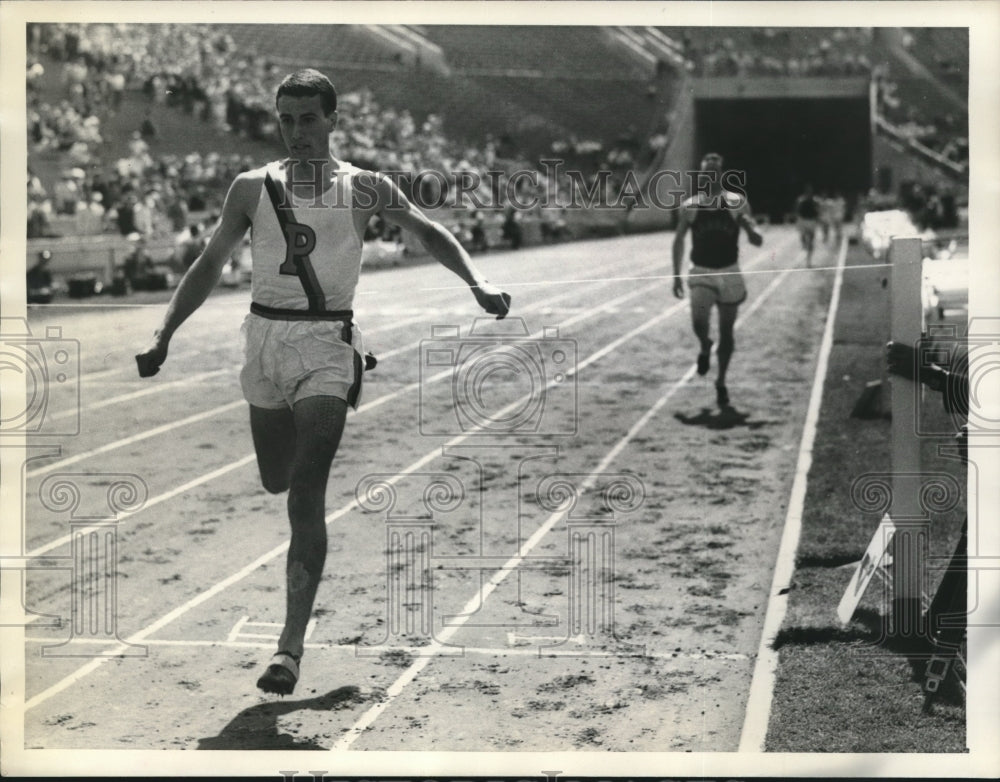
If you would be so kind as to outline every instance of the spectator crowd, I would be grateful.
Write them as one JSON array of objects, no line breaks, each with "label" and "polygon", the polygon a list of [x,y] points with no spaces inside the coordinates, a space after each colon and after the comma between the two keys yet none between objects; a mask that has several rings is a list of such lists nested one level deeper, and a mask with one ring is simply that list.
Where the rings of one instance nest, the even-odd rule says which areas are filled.
[{"label": "spectator crowd", "polygon": [[[175,237],[179,245],[211,230],[211,220],[232,177],[263,162],[234,152],[195,151],[185,154],[154,154],[158,135],[151,114],[172,109],[210,126],[251,140],[274,139],[273,90],[286,68],[254,53],[240,51],[232,37],[217,27],[193,24],[61,24],[29,24],[27,74],[29,146],[33,154],[57,156],[63,170],[57,182],[47,184],[29,167],[27,187],[29,237],[110,233],[148,238]],[[681,47],[693,73],[709,76],[875,76],[881,113],[902,136],[916,139],[948,160],[967,166],[968,150],[962,119],[951,114],[928,119],[904,105],[885,69],[871,63],[872,39],[870,29],[829,28],[811,32],[806,38],[789,29],[763,28],[694,38],[685,34]],[[499,170],[506,176],[535,167],[521,156],[510,138],[486,136],[478,145],[457,144],[446,136],[440,114],[417,120],[408,110],[381,106],[369,89],[360,89],[340,94],[340,122],[331,139],[338,156],[360,166],[390,172],[436,172],[449,186],[471,175],[483,183],[473,192],[478,201],[504,207],[508,181],[486,175]],[[669,121],[666,117],[648,138],[631,125],[609,143],[574,136],[556,140],[550,149],[564,163],[564,169],[553,182],[540,175],[518,184],[517,195],[562,193],[582,183],[570,181],[567,170],[583,172],[585,188],[602,188],[605,201],[614,202],[628,174],[648,165],[670,140]],[[126,94],[144,94],[148,110],[124,149],[109,150],[102,133],[102,121],[119,113]],[[482,216],[453,198],[443,202],[469,209],[473,225],[481,225]],[[420,192],[424,204],[436,201],[434,192]],[[441,180],[424,182],[433,191]],[[388,236],[388,229],[376,228],[376,235]]]},{"label": "spectator crowd", "polygon": [[684,55],[691,65],[692,72],[700,76],[864,76],[871,72],[872,64],[867,54],[871,44],[871,32],[865,28],[834,28],[806,50],[801,51],[801,31],[791,32],[787,29],[766,28],[758,30],[749,30],[740,39],[727,35],[721,38],[715,35],[702,43],[696,42],[689,36],[683,36],[682,41]]},{"label": "spectator crowd", "polygon": [[[117,232],[151,237],[184,230],[188,214],[218,207],[221,196],[232,177],[260,162],[216,152],[153,156],[156,129],[148,116],[129,143],[128,154],[111,161],[102,158],[101,118],[119,109],[125,91],[141,91],[152,106],[171,106],[215,127],[252,139],[274,139],[276,131],[273,109],[273,90],[285,70],[261,58],[237,52],[232,37],[203,25],[46,24],[30,26],[28,56],[29,135],[32,152],[61,152],[68,167],[51,191],[29,170],[29,237],[52,236],[51,219],[58,215],[78,216],[73,233]],[[440,172],[450,181],[468,172],[483,174],[495,161],[495,144],[488,138],[481,148],[458,146],[444,136],[441,117],[432,114],[419,123],[408,111],[382,108],[367,89],[341,94],[341,120],[332,140],[339,156],[360,166],[416,174],[422,171]],[[42,82],[47,77],[39,56],[43,54],[63,67],[58,91],[62,98],[54,105],[40,99]]]}]

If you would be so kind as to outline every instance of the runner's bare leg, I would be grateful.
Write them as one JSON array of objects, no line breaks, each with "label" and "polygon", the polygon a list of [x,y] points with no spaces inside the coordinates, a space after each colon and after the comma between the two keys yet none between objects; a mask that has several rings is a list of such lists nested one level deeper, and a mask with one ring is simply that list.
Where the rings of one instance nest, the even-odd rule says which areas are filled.
[{"label": "runner's bare leg", "polygon": [[710,338],[710,317],[715,295],[703,286],[690,286],[690,305],[693,330],[700,343],[700,353],[705,354],[710,351],[713,343]]},{"label": "runner's bare leg", "polygon": [[[335,397],[317,396],[299,400],[286,419],[291,425],[294,447],[288,465],[288,514],[291,530],[291,539],[286,562],[286,618],[277,648],[300,657],[303,651],[305,633],[326,559],[327,541],[325,518],[325,497],[330,468],[342,436],[348,403]],[[279,452],[290,443],[286,432],[281,429],[279,416],[253,414],[251,418],[262,477],[269,490],[281,491],[281,468],[268,446],[271,442]]]},{"label": "runner's bare leg", "polygon": [[296,443],[294,416],[289,408],[271,409],[250,405],[250,424],[262,485],[268,492],[277,494],[288,490]]},{"label": "runner's bare leg", "polygon": [[718,385],[725,385],[727,372],[731,357],[735,349],[734,330],[739,305],[718,303],[719,317],[719,342],[717,350],[718,368]]}]

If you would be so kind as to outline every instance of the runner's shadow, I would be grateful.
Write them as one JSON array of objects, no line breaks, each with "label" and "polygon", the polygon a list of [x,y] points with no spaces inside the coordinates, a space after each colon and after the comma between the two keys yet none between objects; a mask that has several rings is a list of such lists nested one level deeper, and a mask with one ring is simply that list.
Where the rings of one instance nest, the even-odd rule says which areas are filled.
[{"label": "runner's shadow", "polygon": [[758,429],[766,425],[767,421],[751,421],[749,413],[740,412],[730,405],[726,405],[716,412],[709,408],[702,408],[698,414],[693,416],[678,412],[674,414],[675,418],[683,424],[691,426],[701,426],[711,430],[725,430],[740,427],[746,427],[752,430]]},{"label": "runner's shadow", "polygon": [[357,686],[345,686],[316,697],[294,701],[276,701],[257,704],[242,711],[223,728],[219,735],[200,739],[197,749],[202,750],[329,750],[329,746],[322,746],[310,740],[298,740],[293,736],[279,731],[278,718],[302,710],[329,711],[347,708],[367,700]]}]

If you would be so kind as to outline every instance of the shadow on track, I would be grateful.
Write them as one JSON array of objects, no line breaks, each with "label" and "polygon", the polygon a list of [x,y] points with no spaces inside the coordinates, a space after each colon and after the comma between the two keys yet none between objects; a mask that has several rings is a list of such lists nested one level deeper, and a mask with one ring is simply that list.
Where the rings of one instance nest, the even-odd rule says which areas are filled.
[{"label": "shadow on track", "polygon": [[219,735],[200,739],[197,749],[202,750],[328,750],[330,746],[323,746],[310,739],[303,740],[279,731],[278,718],[300,710],[329,711],[344,709],[372,700],[372,696],[363,694],[357,686],[345,686],[316,697],[293,701],[276,701],[257,704],[242,711],[223,728]]},{"label": "shadow on track", "polygon": [[688,415],[678,412],[674,414],[675,419],[686,425],[693,426],[701,426],[710,430],[726,430],[738,427],[745,427],[751,430],[759,429],[771,423],[767,421],[756,421],[750,420],[750,413],[740,412],[731,406],[727,405],[716,412],[709,408],[702,408],[697,415]]}]

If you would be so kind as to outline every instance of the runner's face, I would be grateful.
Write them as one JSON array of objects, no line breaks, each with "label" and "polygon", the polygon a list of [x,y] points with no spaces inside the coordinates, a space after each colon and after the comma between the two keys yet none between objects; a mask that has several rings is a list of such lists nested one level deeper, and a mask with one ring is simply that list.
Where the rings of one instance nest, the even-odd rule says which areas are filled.
[{"label": "runner's face", "polygon": [[336,124],[337,113],[324,114],[320,95],[301,97],[283,95],[278,98],[277,107],[280,131],[290,157],[298,161],[325,160],[330,156],[329,137]]},{"label": "runner's face", "polygon": [[701,163],[701,170],[706,171],[721,172],[722,168],[722,160],[717,156],[706,156]]}]

